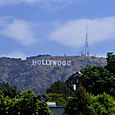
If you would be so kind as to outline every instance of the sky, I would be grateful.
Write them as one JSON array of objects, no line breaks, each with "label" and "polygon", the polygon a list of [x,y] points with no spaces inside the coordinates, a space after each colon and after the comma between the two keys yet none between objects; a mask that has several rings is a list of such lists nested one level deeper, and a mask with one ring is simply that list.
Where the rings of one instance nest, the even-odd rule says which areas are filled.
[{"label": "sky", "polygon": [[115,46],[115,0],[0,0],[0,57],[4,57],[19,58],[26,59],[26,57],[41,55],[45,55],[46,54],[56,56],[62,56],[66,54],[68,56],[75,56],[80,55],[80,52],[84,50],[85,45],[86,31],[86,25],[88,28],[88,41],[90,56],[99,56],[103,57],[106,56],[107,52],[114,52]]}]

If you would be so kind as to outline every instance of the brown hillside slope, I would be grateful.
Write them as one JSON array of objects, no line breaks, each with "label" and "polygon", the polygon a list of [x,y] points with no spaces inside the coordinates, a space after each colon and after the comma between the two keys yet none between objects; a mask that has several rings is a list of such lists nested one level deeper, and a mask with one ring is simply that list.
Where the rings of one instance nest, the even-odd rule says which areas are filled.
[{"label": "brown hillside slope", "polygon": [[[87,63],[89,65],[93,65],[102,66],[106,64],[106,59],[104,58],[91,57],[77,56],[55,56],[41,55],[39,56],[30,57],[25,60],[10,58],[0,58],[0,82],[9,82],[11,86],[12,85],[16,85],[18,89],[23,88],[23,87],[26,89],[33,88],[38,90],[41,92],[45,92],[46,89],[53,83],[58,80],[62,80],[62,77],[64,81],[67,80],[68,77],[78,71],[82,68],[86,67]],[[44,60],[63,61],[67,61],[67,60],[71,61],[71,65],[69,66],[56,65],[50,64],[52,65],[32,65],[33,60],[41,61]]]}]

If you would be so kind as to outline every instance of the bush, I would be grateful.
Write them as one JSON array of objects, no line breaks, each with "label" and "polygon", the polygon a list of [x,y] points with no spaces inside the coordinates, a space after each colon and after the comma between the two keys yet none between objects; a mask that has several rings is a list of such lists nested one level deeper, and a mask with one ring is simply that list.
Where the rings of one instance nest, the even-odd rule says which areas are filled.
[{"label": "bush", "polygon": [[115,75],[109,71],[104,67],[92,66],[94,67],[88,66],[87,67],[87,68],[82,69],[82,71],[83,75],[79,77],[81,78],[79,78],[81,81],[83,86],[86,88],[87,92],[89,92],[95,95],[95,96],[99,94],[101,94],[105,92],[112,96],[114,96],[115,94]]},{"label": "bush", "polygon": [[66,85],[64,82],[60,81],[56,81],[55,83],[50,86],[51,87],[47,89],[46,92],[49,93],[63,94],[64,97],[68,97],[70,94],[70,90]]},{"label": "bush", "polygon": [[90,115],[110,115],[114,113],[115,115],[115,102],[111,96],[105,93],[92,97],[92,101],[93,100],[91,105],[89,107],[91,111],[90,110]]},{"label": "bush", "polygon": [[68,115],[115,115],[115,100],[109,95],[105,93],[101,94],[96,96],[90,95],[86,92],[84,88],[79,88],[75,96],[74,97],[70,97],[68,101],[67,105],[65,109],[65,114]]},{"label": "bush", "polygon": [[35,93],[31,90],[26,90],[28,91],[23,90],[23,91],[21,90],[19,95],[16,97],[11,99],[11,98],[7,96],[5,97],[4,98],[4,94],[0,96],[0,112],[1,112],[0,114],[7,115],[7,114],[10,115],[27,115],[25,114],[30,115],[50,115],[50,114],[48,106],[41,96],[40,94]]},{"label": "bush", "polygon": [[59,106],[65,106],[66,104],[66,98],[64,98],[62,94],[50,93],[48,94],[43,94],[43,96],[47,102],[56,102],[56,105]]},{"label": "bush", "polygon": [[2,82],[1,84],[0,82],[0,94],[2,94],[3,93],[5,97],[8,96],[11,98],[13,98],[17,95],[18,95],[17,89],[16,86],[9,86],[9,83]]},{"label": "bush", "polygon": [[65,114],[68,115],[88,115],[89,113],[89,107],[87,106],[89,106],[91,102],[91,97],[90,99],[91,95],[88,93],[87,93],[85,89],[81,86],[80,86],[76,93],[74,97],[70,97],[68,100],[67,106],[66,106],[65,110]]}]

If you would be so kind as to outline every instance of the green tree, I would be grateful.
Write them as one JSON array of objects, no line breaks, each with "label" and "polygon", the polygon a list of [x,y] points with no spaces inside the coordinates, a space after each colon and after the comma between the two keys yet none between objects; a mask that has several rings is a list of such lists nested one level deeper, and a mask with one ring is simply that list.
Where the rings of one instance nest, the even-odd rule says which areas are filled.
[{"label": "green tree", "polygon": [[90,99],[91,95],[90,94],[86,92],[85,88],[84,88],[81,86],[80,86],[77,91],[76,93],[73,97],[69,97],[65,110],[65,114],[68,115],[88,115],[90,110],[89,107],[89,106],[91,102],[91,97]]},{"label": "green tree", "polygon": [[105,93],[95,96],[91,95],[90,94],[86,92],[84,88],[79,88],[75,96],[74,97],[70,97],[68,101],[67,105],[65,109],[65,115],[115,115],[115,100],[109,95]]},{"label": "green tree", "polygon": [[62,95],[66,97],[70,95],[70,90],[66,85],[65,83],[60,81],[56,81],[55,83],[50,86],[51,87],[47,89],[46,92],[49,93],[64,94]]},{"label": "green tree", "polygon": [[108,54],[107,52],[107,64],[106,68],[111,72],[115,74],[115,56],[113,52],[109,52]]},{"label": "green tree", "polygon": [[50,93],[48,94],[43,94],[43,98],[45,98],[45,101],[50,102],[56,102],[56,106],[65,106],[67,102],[66,101],[66,100],[63,96],[62,94]]},{"label": "green tree", "polygon": [[9,83],[2,82],[1,84],[0,82],[0,94],[2,94],[3,92],[4,96],[8,96],[12,98],[13,98],[18,94],[16,86],[10,86]]},{"label": "green tree", "polygon": [[4,97],[4,93],[3,95],[0,95],[0,114],[3,115],[1,114],[6,115],[27,115],[25,114],[30,115],[50,115],[49,109],[47,104],[46,103],[43,99],[41,95],[36,93],[34,93],[31,89],[26,91],[24,89],[23,91],[21,90],[19,95],[17,97],[13,98],[7,97],[9,96]]},{"label": "green tree", "polygon": [[105,93],[95,96],[92,97],[92,102],[89,107],[90,111],[89,114],[92,115],[110,115],[115,114],[115,100],[109,95]]},{"label": "green tree", "polygon": [[88,66],[87,67],[81,70],[83,74],[82,76],[79,76],[80,81],[81,81],[83,86],[85,87],[87,91],[95,95],[100,94],[104,92],[108,93],[109,94],[114,95],[115,83],[115,78],[114,74],[109,71],[104,67],[92,66],[94,67]]}]

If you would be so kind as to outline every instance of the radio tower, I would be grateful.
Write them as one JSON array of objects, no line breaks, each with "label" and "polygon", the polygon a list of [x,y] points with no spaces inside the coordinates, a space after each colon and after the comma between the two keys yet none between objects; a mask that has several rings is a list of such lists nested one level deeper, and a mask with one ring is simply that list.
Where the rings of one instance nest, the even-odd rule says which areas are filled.
[{"label": "radio tower", "polygon": [[85,56],[89,56],[89,51],[88,38],[88,26],[86,26],[86,33],[85,46]]}]

